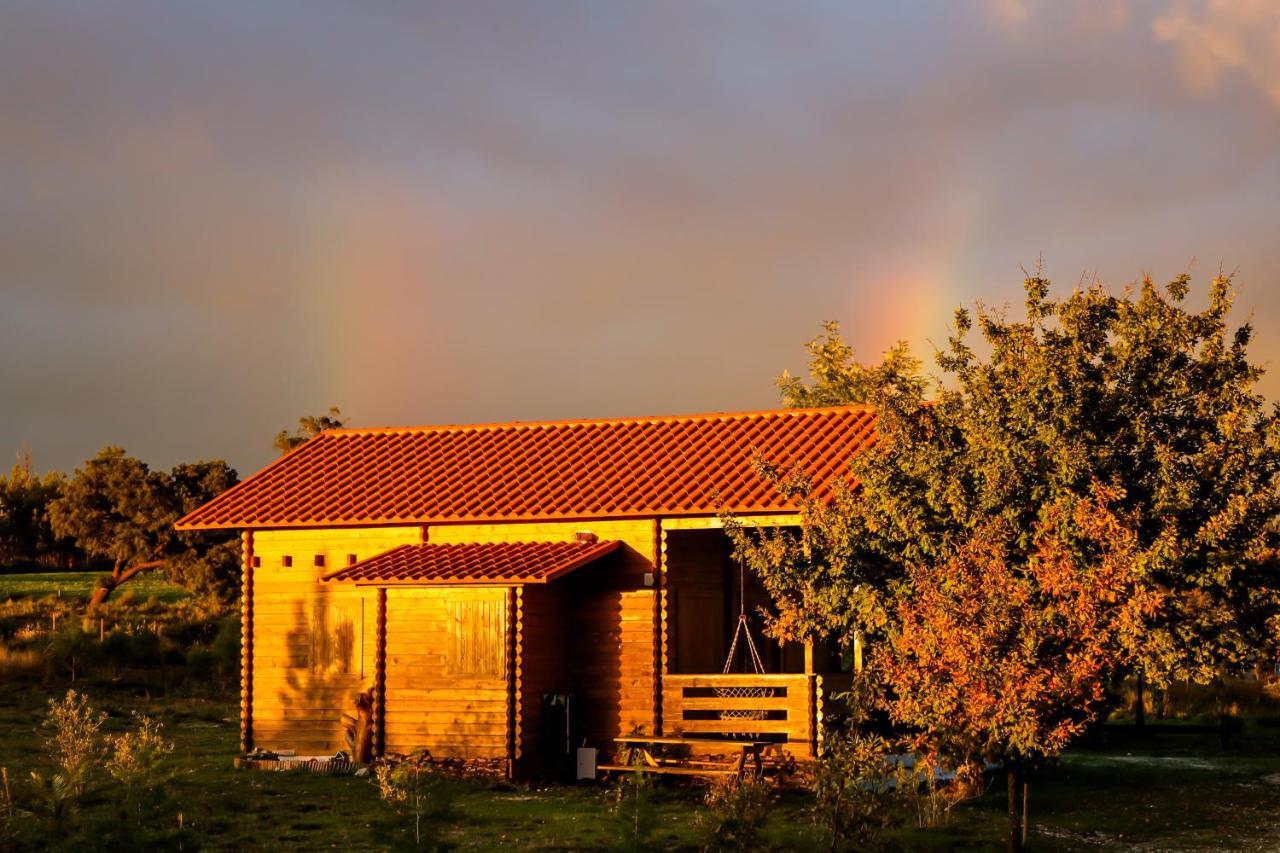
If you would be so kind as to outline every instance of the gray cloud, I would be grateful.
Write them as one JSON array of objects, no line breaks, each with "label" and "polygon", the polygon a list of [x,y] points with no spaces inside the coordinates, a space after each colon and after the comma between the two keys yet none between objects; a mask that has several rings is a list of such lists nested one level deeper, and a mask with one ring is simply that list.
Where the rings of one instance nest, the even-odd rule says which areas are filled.
[{"label": "gray cloud", "polygon": [[1148,271],[1167,278],[1193,260],[1202,283],[1222,264],[1241,268],[1241,307],[1258,315],[1261,358],[1275,360],[1273,280],[1280,266],[1270,224],[1280,183],[1279,114],[1253,72],[1223,67],[1207,91],[1188,86],[1183,70],[1215,8],[1095,2],[1079,6],[1007,4],[977,15],[957,4],[888,4],[882,9],[726,4],[278,4],[7,6],[0,10],[0,164],[0,448],[29,441],[40,464],[68,467],[111,440],[161,464],[216,454],[247,470],[268,460],[271,435],[303,412],[339,403],[363,425],[603,415],[770,406],[776,372],[803,367],[801,344],[824,318],[838,318],[866,356],[905,336],[925,352],[962,300],[1018,301],[1020,267],[1043,253],[1063,286],[1094,272],[1119,285]]}]

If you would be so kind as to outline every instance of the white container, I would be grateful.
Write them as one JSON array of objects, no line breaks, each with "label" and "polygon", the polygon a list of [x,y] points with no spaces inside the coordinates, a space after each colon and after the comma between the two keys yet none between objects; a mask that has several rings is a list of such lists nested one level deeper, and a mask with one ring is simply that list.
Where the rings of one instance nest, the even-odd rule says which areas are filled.
[{"label": "white container", "polygon": [[597,748],[582,747],[576,750],[576,764],[577,772],[575,777],[579,780],[595,780],[597,776]]}]

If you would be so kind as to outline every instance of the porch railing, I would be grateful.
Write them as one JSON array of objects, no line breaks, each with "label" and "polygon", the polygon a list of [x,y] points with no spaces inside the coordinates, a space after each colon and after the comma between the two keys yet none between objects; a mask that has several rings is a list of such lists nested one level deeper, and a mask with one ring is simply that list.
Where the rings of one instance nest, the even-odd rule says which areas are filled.
[{"label": "porch railing", "polygon": [[824,676],[812,674],[709,674],[687,675],[667,674],[662,679],[662,726],[664,735],[680,735],[689,738],[751,738],[779,743],[786,751],[798,757],[814,756],[820,748],[824,715],[828,692],[824,687]]}]

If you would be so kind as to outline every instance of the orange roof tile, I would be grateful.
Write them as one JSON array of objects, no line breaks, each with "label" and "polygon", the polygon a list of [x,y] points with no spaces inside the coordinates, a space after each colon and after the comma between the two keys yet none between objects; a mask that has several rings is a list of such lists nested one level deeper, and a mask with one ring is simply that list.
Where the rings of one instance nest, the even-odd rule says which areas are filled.
[{"label": "orange roof tile", "polygon": [[863,406],[686,416],[388,429],[328,430],[178,521],[179,529],[201,529],[597,518],[791,511],[795,508],[753,470],[751,462],[756,451],[775,464],[805,468],[821,494],[843,473],[850,458],[873,442],[874,413]]},{"label": "orange roof tile", "polygon": [[492,585],[535,584],[548,583],[617,549],[622,543],[618,541],[588,542],[551,542],[476,544],[438,544],[404,545],[326,575],[323,580],[349,582],[359,585],[485,584]]}]

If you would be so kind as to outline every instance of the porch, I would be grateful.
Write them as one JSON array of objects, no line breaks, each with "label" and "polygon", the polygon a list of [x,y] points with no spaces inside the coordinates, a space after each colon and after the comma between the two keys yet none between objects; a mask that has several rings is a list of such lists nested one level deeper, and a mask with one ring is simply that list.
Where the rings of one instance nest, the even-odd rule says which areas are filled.
[{"label": "porch", "polygon": [[833,698],[849,690],[852,676],[848,673],[812,674],[672,674],[662,678],[661,734],[683,738],[692,749],[698,740],[749,739],[776,743],[791,756],[802,759],[816,756],[820,751],[826,725],[841,712],[841,703]]},{"label": "porch", "polygon": [[[851,688],[853,659],[828,644],[780,643],[766,636],[760,611],[772,603],[761,583],[733,559],[731,541],[720,528],[663,528],[663,585],[660,596],[662,657],[659,694],[658,735],[679,737],[693,745],[699,740],[748,739],[778,744],[786,753],[800,760],[818,755],[826,729],[844,710],[839,697]],[[745,640],[748,633],[757,653],[753,656]]]}]

